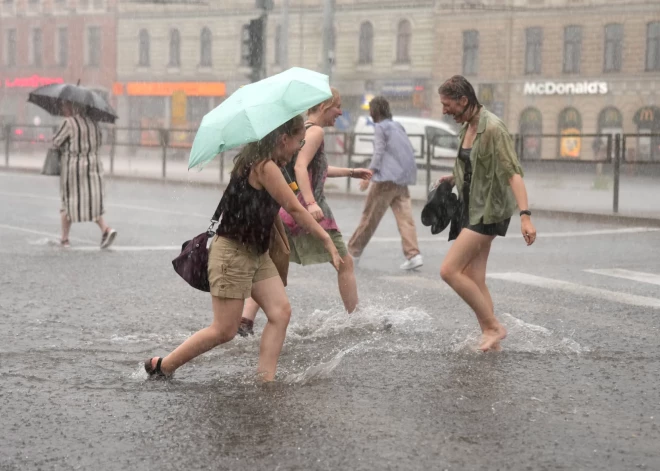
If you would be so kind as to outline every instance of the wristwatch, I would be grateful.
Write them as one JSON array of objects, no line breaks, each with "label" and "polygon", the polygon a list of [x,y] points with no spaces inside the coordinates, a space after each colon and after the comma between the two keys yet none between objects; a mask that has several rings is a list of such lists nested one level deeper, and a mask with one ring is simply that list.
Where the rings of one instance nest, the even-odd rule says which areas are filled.
[{"label": "wristwatch", "polygon": [[531,214],[532,214],[530,210],[524,210],[520,211],[520,216],[526,215],[531,216]]}]

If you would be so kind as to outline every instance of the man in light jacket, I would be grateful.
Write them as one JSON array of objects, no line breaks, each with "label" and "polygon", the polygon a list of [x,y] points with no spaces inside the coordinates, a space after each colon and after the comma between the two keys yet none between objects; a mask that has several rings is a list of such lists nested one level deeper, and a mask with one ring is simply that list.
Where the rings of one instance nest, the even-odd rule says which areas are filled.
[{"label": "man in light jacket", "polygon": [[[407,271],[423,266],[423,260],[419,250],[415,225],[413,220],[410,194],[407,186],[416,184],[417,170],[413,147],[404,129],[400,124],[393,121],[388,101],[381,96],[373,98],[369,104],[371,117],[375,124],[374,139],[374,153],[370,167],[373,172],[372,182],[360,223],[349,241],[348,250],[357,262],[367,244],[373,235],[388,207],[393,211],[401,237],[405,261],[400,268]],[[361,191],[365,191],[371,183],[367,180],[360,184]]]}]

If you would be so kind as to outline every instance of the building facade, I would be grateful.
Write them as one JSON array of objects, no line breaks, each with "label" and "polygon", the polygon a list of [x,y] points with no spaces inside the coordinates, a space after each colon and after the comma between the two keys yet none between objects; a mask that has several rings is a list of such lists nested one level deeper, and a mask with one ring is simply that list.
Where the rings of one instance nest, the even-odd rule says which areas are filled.
[{"label": "building facade", "polygon": [[[118,12],[117,45],[117,78],[113,89],[118,105],[119,114],[127,117],[127,126],[133,128],[196,129],[204,115],[240,86],[249,83],[250,68],[245,64],[244,26],[260,15],[253,0],[225,0],[203,4],[187,4],[183,3],[160,5],[132,2],[121,3]],[[180,131],[169,133],[170,145],[188,147],[194,136],[193,132]],[[131,142],[145,144],[158,143],[159,133],[147,131],[130,135]]]},{"label": "building facade", "polygon": [[[118,15],[118,34],[117,79],[113,92],[117,98],[120,116],[129,116],[128,122],[131,127],[166,127],[194,129],[206,113],[239,87],[249,82],[250,67],[246,63],[246,43],[248,23],[262,14],[253,0],[232,0],[202,4],[180,4],[158,5],[127,2],[120,5]],[[359,113],[365,113],[365,101],[376,93],[390,97],[395,111],[412,115],[430,114],[430,95],[433,66],[433,1],[415,2],[405,8],[395,1],[357,0],[336,0],[335,7],[332,83],[342,92],[346,115],[338,126],[348,129]],[[266,33],[266,71],[269,76],[294,65],[322,71],[322,54],[323,0],[289,0],[288,15],[283,10],[282,0],[276,0],[268,14]],[[192,137],[179,133],[183,145]]]},{"label": "building facade", "polygon": [[27,102],[29,92],[39,86],[51,83],[80,83],[94,89],[103,95],[112,103],[112,88],[116,71],[115,28],[115,0],[3,0],[0,5],[0,122],[5,123],[16,123],[38,125],[50,125],[59,122],[59,118],[53,118],[45,111]]},{"label": "building facade", "polygon": [[[615,0],[537,0],[500,2],[494,0],[473,8],[457,8],[447,1],[436,4],[436,49],[434,75],[437,84],[454,74],[464,74],[474,85],[482,102],[505,120],[511,132],[523,134],[522,149],[524,159],[559,158],[589,160],[606,158],[605,139],[592,134],[630,133],[626,158],[630,160],[660,160],[660,139],[643,135],[660,132],[660,5],[655,1]],[[441,113],[438,97],[434,94],[434,115]],[[579,137],[575,134],[593,135]]]}]

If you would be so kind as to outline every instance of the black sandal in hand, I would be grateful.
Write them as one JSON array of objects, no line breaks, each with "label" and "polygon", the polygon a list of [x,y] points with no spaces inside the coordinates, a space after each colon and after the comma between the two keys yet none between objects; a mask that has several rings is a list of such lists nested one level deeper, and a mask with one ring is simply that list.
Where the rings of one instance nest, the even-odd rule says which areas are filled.
[{"label": "black sandal in hand", "polygon": [[[149,376],[149,378],[160,379],[167,379],[172,375],[165,374],[161,369],[161,365],[163,358],[161,357],[152,357],[144,362],[144,367],[146,372]],[[152,365],[154,358],[158,358],[155,369]]]}]

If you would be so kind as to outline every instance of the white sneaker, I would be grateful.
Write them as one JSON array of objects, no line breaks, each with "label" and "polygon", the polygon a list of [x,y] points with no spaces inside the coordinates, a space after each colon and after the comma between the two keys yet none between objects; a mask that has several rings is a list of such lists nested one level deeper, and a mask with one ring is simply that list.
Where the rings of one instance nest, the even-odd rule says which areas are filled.
[{"label": "white sneaker", "polygon": [[421,255],[422,254],[419,254],[409,259],[400,266],[400,269],[405,270],[410,270],[418,268],[422,266],[423,264],[423,259]]}]

